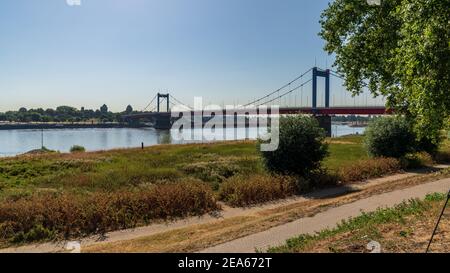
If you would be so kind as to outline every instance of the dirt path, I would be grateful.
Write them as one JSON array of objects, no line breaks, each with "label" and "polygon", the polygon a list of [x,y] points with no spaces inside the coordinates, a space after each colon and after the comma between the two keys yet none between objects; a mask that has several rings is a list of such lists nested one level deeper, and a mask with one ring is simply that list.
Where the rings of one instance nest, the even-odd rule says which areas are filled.
[{"label": "dirt path", "polygon": [[[159,223],[144,227],[119,231],[111,232],[100,238],[97,236],[88,238],[81,241],[82,248],[109,243],[122,242],[137,239],[184,228],[203,224],[216,223],[228,219],[240,217],[251,216],[271,210],[278,209],[292,205],[300,205],[313,199],[322,199],[331,198],[334,196],[340,196],[356,190],[361,190],[383,184],[392,181],[396,181],[422,175],[430,170],[420,170],[418,171],[398,174],[361,183],[352,187],[339,187],[318,191],[313,193],[255,207],[249,208],[232,208],[224,205],[222,211],[215,215],[207,215],[199,217],[192,217],[168,223]],[[59,252],[64,251],[67,242],[61,242],[57,243],[49,243],[30,245],[4,249],[0,249],[0,253],[3,252]],[[208,250],[212,251],[222,251],[220,247],[227,247],[228,243]],[[446,164],[435,168],[448,168]],[[249,247],[245,250],[253,251],[255,247]],[[247,239],[245,236],[242,240]],[[349,205],[353,206],[354,203]],[[236,241],[232,241],[231,244]]]},{"label": "dirt path", "polygon": [[325,211],[309,218],[302,218],[290,223],[275,227],[268,230],[203,250],[202,253],[248,253],[255,252],[256,249],[262,251],[266,250],[269,246],[277,246],[283,244],[288,239],[303,234],[312,234],[327,228],[333,228],[343,220],[360,215],[362,211],[367,212],[373,211],[381,207],[390,207],[413,198],[424,198],[427,194],[437,192],[446,193],[450,188],[450,178],[445,179],[387,193],[377,195]]}]

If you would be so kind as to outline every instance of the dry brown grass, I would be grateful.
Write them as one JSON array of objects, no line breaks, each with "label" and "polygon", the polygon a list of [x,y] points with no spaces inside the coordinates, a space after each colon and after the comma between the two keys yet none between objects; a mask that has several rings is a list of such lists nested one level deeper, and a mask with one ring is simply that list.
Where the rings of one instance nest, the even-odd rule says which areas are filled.
[{"label": "dry brown grass", "polygon": [[295,178],[283,176],[253,175],[251,176],[241,176],[233,177],[223,183],[220,188],[219,193],[219,198],[228,204],[234,206],[247,206],[284,198],[294,195],[297,191]]},{"label": "dry brown grass", "polygon": [[245,236],[267,230],[273,227],[284,224],[303,217],[311,217],[329,208],[351,203],[355,201],[374,195],[405,188],[444,178],[450,177],[450,171],[448,170],[442,172],[407,178],[395,181],[390,181],[365,188],[339,197],[316,199],[291,204],[261,211],[254,214],[243,217],[235,217],[212,223],[192,226],[130,240],[92,245],[83,247],[83,252],[102,252],[106,253],[119,252],[194,252]]},{"label": "dry brown grass", "polygon": [[[54,238],[83,235],[92,232],[100,232],[138,225],[144,225],[155,217],[148,214],[157,215],[154,211],[140,211],[140,206],[135,205],[134,198],[138,198],[137,192],[150,190],[147,188],[167,183],[183,183],[190,180],[208,182],[213,190],[219,189],[223,181],[231,180],[223,184],[222,199],[232,204],[250,205],[274,200],[286,197],[295,193],[289,178],[272,178],[261,168],[254,142],[240,141],[209,144],[164,145],[140,149],[122,149],[89,153],[26,155],[13,158],[0,159],[0,209],[9,213],[9,217],[15,218],[13,211],[23,210],[28,212],[20,212],[25,219],[5,222],[0,220],[1,238],[16,239],[20,243],[22,237],[22,242],[43,238]],[[340,153],[332,149],[333,166],[343,166],[338,162],[350,164],[361,157],[361,147],[354,145],[345,145]],[[193,214],[198,212],[193,205],[194,213],[185,207],[192,207],[191,203],[181,204],[174,192],[165,202],[173,202],[173,205],[164,203],[167,213],[156,217],[170,218],[169,213],[174,213],[173,217],[182,217],[186,215],[174,208],[180,207]],[[124,198],[117,201],[117,207],[108,211],[106,208],[96,213],[97,204],[109,204],[119,196]],[[54,211],[68,218],[68,225],[53,219],[49,225],[46,220]],[[98,227],[86,225],[90,222],[91,212],[109,216],[98,221]],[[74,217],[81,217],[81,220],[70,220],[69,210],[74,211]],[[66,227],[72,225],[74,232],[65,232]],[[66,208],[56,208],[60,203],[67,207],[67,211],[60,212]],[[340,148],[341,144],[330,144],[331,148]],[[52,210],[45,208],[47,202]],[[317,176],[317,181],[325,180]],[[133,216],[133,212],[143,216]],[[251,178],[242,178],[244,174]],[[181,191],[181,198],[186,195]],[[11,236],[11,229],[16,236]],[[225,192],[231,194],[227,198]],[[78,208],[84,212],[77,212]],[[349,157],[350,150],[353,156]]]},{"label": "dry brown grass", "polygon": [[344,183],[360,181],[366,180],[370,178],[374,178],[400,172],[402,170],[402,166],[399,160],[391,158],[375,158],[373,159],[361,160],[354,163],[348,166],[342,167],[339,169],[337,174],[340,180]]},{"label": "dry brown grass", "polygon": [[6,202],[0,203],[0,241],[6,242],[11,240],[19,242],[77,237],[97,233],[103,233],[108,231],[135,227],[138,225],[147,224],[156,219],[170,219],[195,215],[202,215],[220,208],[216,202],[212,190],[203,183],[190,182],[184,183],[153,186],[139,191],[127,191],[108,193],[96,193],[86,197],[70,194],[43,194],[21,199],[14,202]]}]

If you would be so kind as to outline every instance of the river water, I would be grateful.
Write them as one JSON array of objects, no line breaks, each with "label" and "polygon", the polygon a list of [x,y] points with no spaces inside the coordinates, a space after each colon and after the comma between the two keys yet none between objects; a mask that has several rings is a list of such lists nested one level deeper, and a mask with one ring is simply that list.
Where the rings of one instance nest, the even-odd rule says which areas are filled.
[{"label": "river water", "polygon": [[[80,145],[86,148],[87,151],[92,151],[105,150],[117,148],[123,148],[140,147],[142,142],[147,146],[172,143],[177,144],[192,142],[201,142],[202,136],[208,140],[214,140],[252,139],[256,139],[258,135],[258,129],[254,128],[247,129],[243,128],[233,129],[219,129],[214,132],[198,129],[191,131],[185,131],[183,134],[185,140],[189,135],[193,141],[181,140],[178,130],[164,131],[149,128],[147,129],[113,128],[111,129],[82,129],[34,130],[0,130],[0,157],[19,155],[41,147],[43,141],[44,146],[49,149],[67,153],[73,145]],[[332,133],[334,137],[352,134],[362,134],[366,128],[355,128],[343,125],[332,125]],[[265,133],[261,130],[260,134]]]}]

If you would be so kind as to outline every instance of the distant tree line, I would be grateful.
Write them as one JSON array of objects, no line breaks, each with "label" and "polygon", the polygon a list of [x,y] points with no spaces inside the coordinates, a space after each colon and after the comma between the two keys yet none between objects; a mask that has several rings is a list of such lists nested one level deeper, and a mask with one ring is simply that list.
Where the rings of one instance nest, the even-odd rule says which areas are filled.
[{"label": "distant tree line", "polygon": [[122,122],[122,115],[129,114],[134,112],[132,106],[128,105],[125,111],[116,113],[109,111],[108,106],[105,104],[96,110],[82,108],[80,109],[68,106],[60,106],[55,109],[48,108],[44,110],[43,108],[31,109],[21,108],[17,111],[8,111],[0,114],[0,121],[19,122],[86,122],[90,121],[103,122]]},{"label": "distant tree line", "polygon": [[[8,121],[9,122],[86,122],[90,121],[103,122],[123,122],[122,116],[125,114],[138,113],[137,111],[134,111],[132,106],[129,104],[123,112],[116,112],[116,113],[109,111],[108,106],[105,104],[96,110],[82,108],[78,109],[70,106],[60,106],[55,109],[48,108],[44,110],[43,108],[31,109],[27,109],[23,107],[16,111],[9,111],[2,113],[0,111],[0,122]],[[346,116],[336,116],[331,119],[335,122],[368,122],[377,117],[373,116],[368,116],[348,115]]]}]

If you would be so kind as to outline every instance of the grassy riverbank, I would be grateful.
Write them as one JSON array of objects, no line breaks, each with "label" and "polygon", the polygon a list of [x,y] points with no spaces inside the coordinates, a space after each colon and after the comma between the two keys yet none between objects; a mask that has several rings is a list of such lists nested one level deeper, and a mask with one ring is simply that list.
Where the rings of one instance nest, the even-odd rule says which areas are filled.
[{"label": "grassy riverbank", "polygon": [[[164,145],[151,147],[144,149],[130,149],[88,153],[27,155],[11,158],[0,159],[0,242],[23,242],[61,238],[70,238],[148,224],[157,220],[199,215],[220,209],[219,200],[234,206],[244,206],[286,197],[311,188],[302,188],[302,182],[290,177],[273,176],[265,171],[255,142],[247,141],[208,144],[176,145]],[[330,154],[323,164],[328,173],[319,175],[315,178],[318,186],[335,185],[340,179],[344,183],[401,171],[401,162],[389,159],[368,159],[363,147],[361,137],[343,137],[326,141],[330,144]],[[446,143],[445,150],[450,146]]]},{"label": "grassy riverbank", "polygon": [[[117,191],[145,184],[176,182],[188,179],[199,180],[207,183],[216,191],[220,184],[228,178],[239,175],[266,175],[260,156],[253,141],[242,141],[210,144],[174,145],[165,145],[150,147],[143,149],[127,149],[88,153],[29,155],[0,159],[0,199],[11,198],[18,198],[42,192],[59,192],[82,193],[100,191]],[[356,161],[368,158],[358,137],[345,137],[330,141],[330,155],[324,163],[325,167],[336,169]]]},{"label": "grassy riverbank", "polygon": [[[174,183],[182,181],[199,181],[207,183],[214,191],[218,190],[222,183],[232,177],[254,175],[268,175],[264,169],[255,142],[250,141],[207,144],[177,145],[165,145],[149,147],[144,149],[128,149],[89,153],[26,155],[10,158],[0,159],[0,200],[11,199],[17,199],[43,192],[67,192],[80,194],[103,191],[110,192],[156,184]],[[361,160],[367,159],[367,155],[362,146],[361,137],[344,137],[336,139],[329,140],[330,154],[324,162],[324,167],[335,170]]]}]

